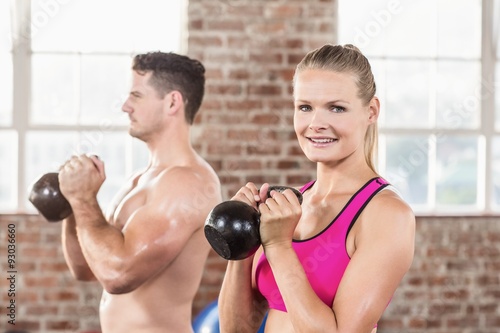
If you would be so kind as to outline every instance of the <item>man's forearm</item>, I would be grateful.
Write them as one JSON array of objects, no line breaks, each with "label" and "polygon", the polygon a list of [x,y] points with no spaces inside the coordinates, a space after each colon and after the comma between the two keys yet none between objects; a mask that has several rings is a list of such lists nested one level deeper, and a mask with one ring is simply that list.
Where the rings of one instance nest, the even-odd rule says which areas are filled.
[{"label": "man's forearm", "polygon": [[124,238],[122,232],[113,226],[108,224],[96,200],[93,200],[84,204],[72,204],[74,214],[76,222],[76,229],[83,256],[97,279],[105,286],[106,281],[114,280],[119,273],[119,269],[122,268],[124,254],[123,251]]},{"label": "man's forearm", "polygon": [[61,235],[62,241],[62,248],[65,260],[73,276],[78,280],[87,281],[94,280],[95,278],[82,252],[76,230],[76,224],[74,215],[71,215],[62,221],[62,231]]}]

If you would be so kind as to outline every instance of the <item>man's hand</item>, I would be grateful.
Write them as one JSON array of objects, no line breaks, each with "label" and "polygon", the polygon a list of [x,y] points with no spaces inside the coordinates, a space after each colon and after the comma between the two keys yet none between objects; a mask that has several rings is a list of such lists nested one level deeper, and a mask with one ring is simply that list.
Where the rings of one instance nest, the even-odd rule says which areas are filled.
[{"label": "man's hand", "polygon": [[93,198],[96,198],[97,194],[105,179],[106,179],[104,167],[104,163],[95,155],[91,156],[81,155],[79,156],[73,156],[60,167],[59,174],[59,180],[61,192],[71,204],[84,203]]}]

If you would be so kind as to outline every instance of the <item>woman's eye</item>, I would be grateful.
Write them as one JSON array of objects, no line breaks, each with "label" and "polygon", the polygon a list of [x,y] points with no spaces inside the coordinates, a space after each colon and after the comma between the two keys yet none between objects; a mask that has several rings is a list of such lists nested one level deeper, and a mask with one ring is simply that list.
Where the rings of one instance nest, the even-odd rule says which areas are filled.
[{"label": "woman's eye", "polygon": [[307,105],[300,105],[299,107],[298,105],[298,110],[305,112],[312,110],[311,109],[311,107]]},{"label": "woman's eye", "polygon": [[332,109],[330,110],[336,113],[341,113],[345,111],[345,108],[343,107],[337,106],[333,106],[329,109]]}]

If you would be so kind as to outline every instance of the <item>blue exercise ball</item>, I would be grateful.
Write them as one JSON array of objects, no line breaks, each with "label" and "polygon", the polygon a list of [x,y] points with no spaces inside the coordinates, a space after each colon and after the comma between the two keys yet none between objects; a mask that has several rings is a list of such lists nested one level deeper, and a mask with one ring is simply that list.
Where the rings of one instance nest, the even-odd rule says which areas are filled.
[{"label": "blue exercise ball", "polygon": [[[195,333],[220,333],[218,313],[218,305],[217,301],[213,301],[204,308],[195,318],[192,323],[193,329]],[[265,323],[267,319],[267,313],[264,318],[263,322],[257,333],[263,333],[264,331]]]},{"label": "blue exercise ball", "polygon": [[195,333],[220,333],[219,326],[218,310],[218,306],[217,301],[213,301],[208,305],[197,315],[193,321],[193,329]]}]

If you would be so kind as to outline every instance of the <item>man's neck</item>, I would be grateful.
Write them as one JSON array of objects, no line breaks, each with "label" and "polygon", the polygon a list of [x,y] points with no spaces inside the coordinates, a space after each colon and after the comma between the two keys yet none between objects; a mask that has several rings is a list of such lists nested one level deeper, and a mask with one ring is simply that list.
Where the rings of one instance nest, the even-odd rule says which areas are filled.
[{"label": "man's neck", "polygon": [[164,134],[146,142],[150,155],[150,167],[181,165],[187,164],[192,161],[196,153],[191,144],[188,130],[178,129],[174,131],[170,130],[164,132]]}]

